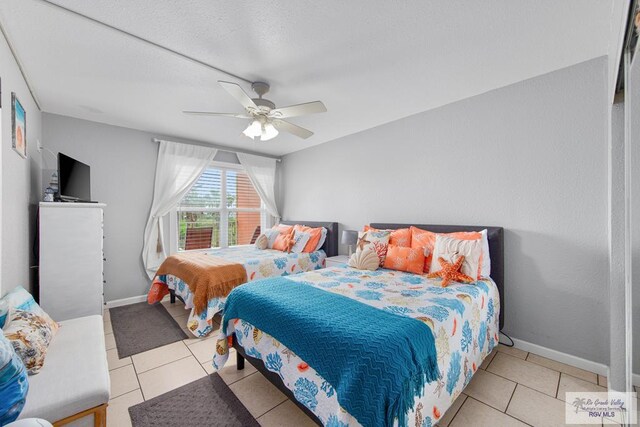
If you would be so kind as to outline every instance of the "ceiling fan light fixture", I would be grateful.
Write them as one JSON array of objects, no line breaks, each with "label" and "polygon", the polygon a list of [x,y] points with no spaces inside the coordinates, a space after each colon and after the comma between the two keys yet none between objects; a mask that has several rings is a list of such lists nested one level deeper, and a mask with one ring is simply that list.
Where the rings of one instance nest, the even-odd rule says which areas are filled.
[{"label": "ceiling fan light fixture", "polygon": [[248,137],[253,139],[262,135],[262,126],[259,120],[258,121],[257,119],[252,121],[249,125],[243,132],[244,135]]},{"label": "ceiling fan light fixture", "polygon": [[266,141],[275,138],[279,133],[278,131],[272,123],[266,123],[266,124],[262,126],[262,130],[261,139],[262,141]]}]

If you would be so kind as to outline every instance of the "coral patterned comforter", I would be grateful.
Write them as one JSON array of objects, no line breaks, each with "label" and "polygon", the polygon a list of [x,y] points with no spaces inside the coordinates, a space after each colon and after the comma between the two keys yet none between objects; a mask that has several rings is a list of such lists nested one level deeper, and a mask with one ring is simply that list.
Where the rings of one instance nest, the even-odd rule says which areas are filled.
[{"label": "coral patterned comforter", "polygon": [[[211,255],[242,264],[246,270],[248,281],[277,276],[286,276],[318,269],[322,269],[325,265],[326,253],[322,250],[310,253],[287,253],[271,249],[261,250],[257,249],[252,245],[243,245],[221,249],[213,249],[206,252]],[[208,301],[206,310],[199,315],[195,313],[193,302],[193,295],[185,282],[173,275],[166,275],[157,277],[185,301],[185,309],[189,309],[190,313],[187,323],[187,327],[195,336],[203,337],[209,334],[213,328],[212,323],[213,317],[223,309],[226,297],[213,298]]]},{"label": "coral patterned comforter", "polygon": [[[410,426],[429,427],[435,425],[471,379],[483,360],[498,343],[499,321],[499,296],[497,287],[491,279],[480,280],[470,285],[453,284],[444,289],[424,276],[388,270],[366,271],[344,267],[329,268],[297,275],[289,279],[349,297],[380,309],[420,319],[432,328],[435,337],[439,369],[441,376],[438,380],[426,385],[424,394],[415,400],[414,408],[407,416]],[[232,327],[238,342],[245,350],[248,355],[262,360],[267,368],[280,376],[287,387],[292,390],[297,400],[306,406],[327,426],[359,426],[358,421],[340,407],[334,388],[306,363],[277,340],[241,319],[231,319]],[[214,368],[219,369],[224,365],[229,355],[225,335],[221,334],[213,361]]]}]

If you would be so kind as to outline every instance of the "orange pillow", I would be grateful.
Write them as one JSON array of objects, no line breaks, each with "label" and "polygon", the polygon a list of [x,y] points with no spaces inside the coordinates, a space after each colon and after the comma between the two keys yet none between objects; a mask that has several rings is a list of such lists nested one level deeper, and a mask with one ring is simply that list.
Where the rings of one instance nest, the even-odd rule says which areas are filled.
[{"label": "orange pillow", "polygon": [[293,226],[291,232],[287,233],[281,233],[277,236],[272,248],[281,251],[286,252],[290,252],[291,248],[294,244],[293,237]]},{"label": "orange pillow", "polygon": [[[411,233],[411,248],[418,249],[420,248],[429,250],[425,258],[424,269],[425,274],[429,272],[432,261],[432,256],[434,249],[437,234],[442,234],[460,240],[474,240],[481,239],[483,235],[479,232],[465,232],[443,233],[436,233],[412,226],[410,227]],[[480,269],[482,265],[482,255],[479,262]]]},{"label": "orange pillow", "polygon": [[[392,245],[404,247],[411,247],[411,232],[409,228],[402,228],[404,229],[388,230],[391,231],[389,245]],[[363,231],[381,231],[370,226],[366,224]]]},{"label": "orange pillow", "polygon": [[282,234],[288,234],[292,232],[294,227],[295,226],[280,224],[273,226],[272,229],[276,229]]},{"label": "orange pillow", "polygon": [[389,244],[387,253],[384,264],[384,268],[401,271],[404,271],[417,274],[422,274],[425,261],[424,252],[422,248],[418,249],[393,245]]},{"label": "orange pillow", "polygon": [[319,242],[322,236],[322,227],[314,228],[296,224],[293,228],[294,232],[296,230],[301,232],[305,232],[310,234],[309,240],[301,252],[305,253],[310,253],[315,251],[315,249]]},{"label": "orange pillow", "polygon": [[423,256],[426,248],[427,250],[423,266],[423,272],[428,273],[429,271],[432,259],[432,255],[435,245],[436,235],[437,234],[426,230],[423,230],[413,226],[410,227],[411,237],[411,248],[416,249],[421,249],[423,252]]}]

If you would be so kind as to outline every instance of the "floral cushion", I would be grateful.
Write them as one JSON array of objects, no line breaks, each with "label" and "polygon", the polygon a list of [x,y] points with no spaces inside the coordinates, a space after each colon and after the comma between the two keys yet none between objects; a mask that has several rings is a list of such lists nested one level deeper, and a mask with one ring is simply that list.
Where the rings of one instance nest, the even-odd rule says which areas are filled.
[{"label": "floral cushion", "polygon": [[11,343],[15,351],[21,359],[27,369],[29,375],[37,374],[44,364],[46,352],[51,341],[55,333],[50,321],[29,311],[19,310],[14,310],[11,315],[10,321],[8,326],[4,331],[4,335]]},{"label": "floral cushion", "polygon": [[[49,316],[35,301],[32,295],[22,287],[18,286],[5,295],[1,300],[8,303],[9,313],[16,310],[28,311],[38,316],[45,318],[54,330],[57,330],[58,326]],[[0,327],[8,327],[11,315],[10,313],[6,321]]]},{"label": "floral cushion", "polygon": [[358,233],[357,252],[360,252],[369,249],[376,253],[380,261],[378,266],[383,267],[388,248],[390,236],[390,231],[384,230],[376,231],[370,230],[368,231],[363,231]]},{"label": "floral cushion", "polygon": [[[390,231],[390,235],[389,244],[402,247],[411,247],[411,238],[412,236],[410,228],[400,228],[402,229],[388,230],[384,231]],[[382,231],[366,225],[365,224],[364,231]]]}]

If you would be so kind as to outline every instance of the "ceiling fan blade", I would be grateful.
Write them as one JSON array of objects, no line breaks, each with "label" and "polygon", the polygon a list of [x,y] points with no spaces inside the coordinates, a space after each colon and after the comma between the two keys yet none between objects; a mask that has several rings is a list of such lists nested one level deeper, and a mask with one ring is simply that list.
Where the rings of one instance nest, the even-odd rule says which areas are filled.
[{"label": "ceiling fan blade", "polygon": [[312,136],[314,133],[311,131],[283,120],[277,119],[273,121],[274,126],[279,130],[285,131],[301,138],[306,139]]},{"label": "ceiling fan blade", "polygon": [[256,109],[258,108],[254,102],[250,97],[238,84],[230,82],[222,81],[217,82],[231,95],[242,104],[245,109]]},{"label": "ceiling fan blade", "polygon": [[250,116],[246,114],[224,113],[209,112],[201,111],[183,111],[184,114],[195,115],[213,116],[226,117],[230,117],[243,119],[247,119],[251,118]]},{"label": "ceiling fan blade", "polygon": [[270,112],[270,116],[277,118],[286,118],[318,113],[326,112],[327,110],[324,104],[320,100],[312,102],[294,105],[275,109]]}]

